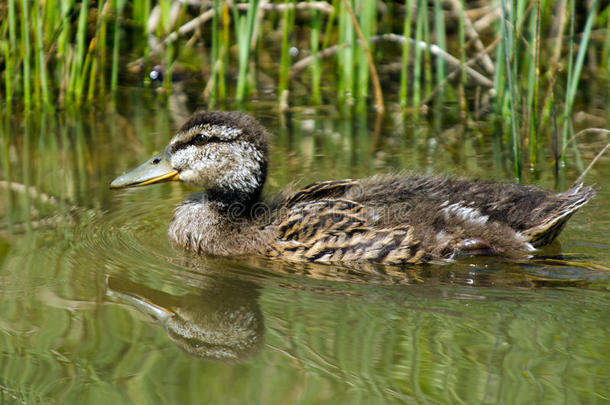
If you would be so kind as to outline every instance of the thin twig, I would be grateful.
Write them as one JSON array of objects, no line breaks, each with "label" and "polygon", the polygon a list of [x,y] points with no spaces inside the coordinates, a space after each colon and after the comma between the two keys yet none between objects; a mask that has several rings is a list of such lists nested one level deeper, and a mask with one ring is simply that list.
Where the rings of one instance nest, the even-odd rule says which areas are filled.
[{"label": "thin twig", "polygon": [[[314,56],[307,56],[292,65],[291,70],[291,76],[295,75],[299,73],[310,65],[315,60]],[[348,44],[343,44],[333,45],[317,53],[318,59],[324,59],[333,55],[341,49],[346,46],[351,46]]]},{"label": "thin twig", "polygon": [[595,157],[577,179],[573,184],[577,184],[581,183],[587,173],[593,166],[596,162],[610,147],[610,141]]},{"label": "thin twig", "polygon": [[362,32],[359,24],[351,6],[349,0],[343,0],[346,9],[350,15],[355,29],[360,41],[360,42],[368,61],[370,73],[372,78],[375,95],[375,99],[376,109],[380,114],[384,112],[383,96],[379,79],[372,55],[367,41]]},{"label": "thin twig", "polygon": [[[593,133],[610,134],[610,130],[605,129],[601,128],[587,128],[580,131],[570,138],[563,147],[560,155],[556,154],[555,159],[555,164],[557,167],[558,158],[564,154],[567,147],[570,143],[578,137],[585,134],[589,133]],[[579,184],[585,176],[587,172],[591,169],[596,162],[605,152],[610,146],[609,142],[596,156],[573,184]]]},{"label": "thin twig", "polygon": [[501,17],[502,13],[499,7],[493,7],[492,11],[485,14],[479,19],[473,23],[473,27],[477,32],[482,31],[490,27],[497,19]]},{"label": "thin twig", "polygon": [[441,88],[454,79],[456,75],[460,73],[467,68],[473,65],[486,55],[488,55],[491,50],[493,50],[501,40],[501,37],[497,37],[488,47],[478,54],[473,58],[469,59],[463,66],[461,65],[455,70],[448,75],[443,81],[436,86],[428,96],[422,103],[422,105],[429,103],[432,98]]},{"label": "thin twig", "polygon": [[208,21],[214,16],[215,10],[212,8],[201,14],[197,17],[180,26],[177,30],[173,31],[167,35],[163,41],[163,45],[174,41],[180,36],[183,36],[190,32],[195,30],[199,26],[204,23]]},{"label": "thin twig", "polygon": [[[461,67],[461,61],[457,58],[448,53],[437,45],[433,44],[429,44],[423,41],[417,41],[410,38],[406,39],[404,36],[396,34],[384,34],[379,36],[371,37],[369,41],[373,42],[380,39],[403,43],[404,41],[408,40],[412,45],[417,46],[422,50],[428,51],[432,54],[445,60],[450,65],[457,68]],[[468,76],[480,85],[489,88],[494,88],[494,82],[477,71],[467,66],[465,70]]]},{"label": "thin twig", "polygon": [[149,35],[148,35],[150,51],[150,55],[141,57],[129,63],[129,66],[136,66],[144,63],[145,59],[149,58],[154,55],[161,54],[164,50],[164,46],[193,31],[202,24],[212,19],[215,11],[213,8],[204,12],[197,17],[180,26],[178,29],[171,32],[161,41],[153,34],[150,33],[156,29],[156,25],[160,22],[160,10],[159,6],[155,6],[150,15],[148,21],[148,27]]},{"label": "thin twig", "polygon": [[[461,61],[434,44],[430,45],[423,41],[417,41],[410,38],[408,40],[413,44],[419,46],[421,50],[426,50],[430,52],[434,55],[442,58],[451,66],[455,68],[462,68]],[[483,87],[493,89],[495,83],[477,71],[471,68],[468,62],[464,68],[468,76],[478,84]],[[384,40],[402,43],[406,40],[404,36],[396,34],[382,34],[384,35],[373,36],[369,38],[369,42],[378,42]],[[308,56],[293,64],[291,70],[291,75],[296,75],[314,61],[314,56]],[[332,45],[324,50],[318,52],[318,58],[323,59],[332,56],[345,46],[351,46],[348,44]],[[489,46],[496,46],[495,41]]]},{"label": "thin twig", "polygon": [[561,153],[562,156],[565,153],[567,146],[574,140],[578,137],[585,134],[592,133],[610,134],[610,130],[605,129],[601,128],[587,128],[580,131],[570,138],[563,147]]},{"label": "thin twig", "polygon": [[[311,2],[300,2],[295,4],[291,3],[273,4],[269,3],[261,4],[257,7],[259,8],[268,11],[284,12],[288,9],[294,8],[296,10],[314,10],[323,12],[329,14],[333,12],[333,6],[327,2],[323,1],[313,1]],[[240,3],[235,6],[240,10],[246,10],[249,8],[249,4],[245,3]]]}]

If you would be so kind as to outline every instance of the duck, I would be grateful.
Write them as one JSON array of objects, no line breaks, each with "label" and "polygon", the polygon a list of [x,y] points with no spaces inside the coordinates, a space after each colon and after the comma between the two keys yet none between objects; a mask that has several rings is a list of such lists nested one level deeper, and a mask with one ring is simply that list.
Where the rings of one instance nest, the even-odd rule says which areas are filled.
[{"label": "duck", "polygon": [[409,173],[382,174],[367,178],[318,181],[301,189],[283,190],[268,198],[262,193],[268,171],[270,134],[254,117],[238,111],[200,111],[191,116],[177,132],[163,151],[110,183],[112,189],[144,186],[169,181],[178,181],[201,189],[177,206],[168,229],[169,239],[182,248],[201,255],[220,256],[257,256],[281,260],[344,264],[355,263],[371,263],[391,265],[434,263],[446,263],[463,256],[485,255],[530,257],[535,250],[553,242],[573,214],[595,196],[597,189],[578,183],[565,192],[554,192],[533,186],[441,176],[427,176]]}]

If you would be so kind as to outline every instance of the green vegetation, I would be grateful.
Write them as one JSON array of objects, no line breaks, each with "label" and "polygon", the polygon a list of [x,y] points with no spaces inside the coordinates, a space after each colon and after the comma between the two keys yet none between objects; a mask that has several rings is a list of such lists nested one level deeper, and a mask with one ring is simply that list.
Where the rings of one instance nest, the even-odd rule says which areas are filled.
[{"label": "green vegetation", "polygon": [[591,94],[593,89],[608,89],[610,73],[610,6],[600,1],[503,0],[493,3],[461,0],[435,1],[410,0],[404,4],[350,0],[298,2],[290,0],[272,2],[253,0],[234,3],[217,0],[202,3],[162,0],[110,0],[92,1],[50,0],[43,2],[9,0],[0,7],[0,88],[7,111],[47,109],[115,105],[117,86],[152,85],[147,72],[160,65],[166,97],[175,89],[171,78],[178,72],[193,82],[195,102],[215,109],[220,104],[234,108],[254,100],[277,100],[280,111],[295,105],[339,104],[341,112],[387,106],[420,116],[431,106],[448,106],[447,114],[475,122],[484,115],[497,123],[496,131],[511,145],[515,177],[521,178],[521,166],[536,168],[541,149],[562,151],[575,132],[571,117],[584,96],[589,104],[607,105],[609,90]]}]

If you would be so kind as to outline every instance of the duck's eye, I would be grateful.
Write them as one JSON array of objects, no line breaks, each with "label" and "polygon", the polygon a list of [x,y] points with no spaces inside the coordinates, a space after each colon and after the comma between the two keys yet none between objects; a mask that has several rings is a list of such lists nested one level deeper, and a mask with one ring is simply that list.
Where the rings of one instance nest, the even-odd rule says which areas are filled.
[{"label": "duck's eye", "polygon": [[205,133],[199,133],[193,138],[192,142],[195,144],[203,144],[209,141],[209,137],[204,134]]},{"label": "duck's eye", "polygon": [[186,146],[192,146],[190,145],[198,146],[205,145],[209,143],[219,141],[217,137],[209,135],[205,133],[199,133],[195,135],[188,141],[188,142],[183,145]]}]

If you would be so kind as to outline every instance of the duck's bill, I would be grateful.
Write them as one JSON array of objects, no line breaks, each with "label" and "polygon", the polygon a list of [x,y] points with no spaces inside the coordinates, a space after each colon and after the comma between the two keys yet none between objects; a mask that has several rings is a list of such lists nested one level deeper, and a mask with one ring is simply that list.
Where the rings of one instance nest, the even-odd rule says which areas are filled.
[{"label": "duck's bill", "polygon": [[179,172],[171,167],[168,160],[163,152],[154,156],[136,168],[114,179],[110,185],[112,189],[132,187],[143,186],[156,183],[179,180]]},{"label": "duck's bill", "polygon": [[[160,321],[165,322],[176,313],[168,307],[169,299],[164,297],[172,297],[167,294],[159,292],[121,278],[107,277],[106,281],[107,289],[106,293],[110,296],[120,298],[145,313]],[[149,294],[156,299],[159,303],[152,301],[152,298],[147,298],[145,294]]]}]

